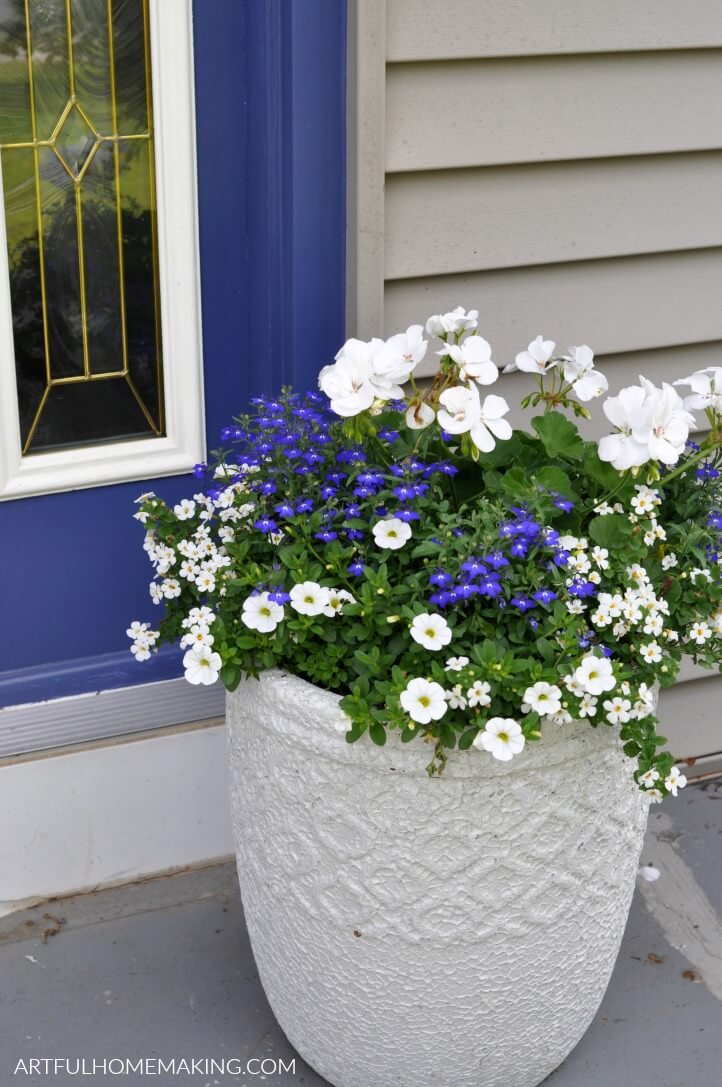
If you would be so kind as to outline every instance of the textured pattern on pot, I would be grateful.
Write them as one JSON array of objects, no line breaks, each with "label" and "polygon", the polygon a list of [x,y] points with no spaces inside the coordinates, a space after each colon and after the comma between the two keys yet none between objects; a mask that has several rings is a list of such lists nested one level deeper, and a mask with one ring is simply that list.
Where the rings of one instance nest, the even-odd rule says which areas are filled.
[{"label": "textured pattern on pot", "polygon": [[534,1087],[559,1065],[585,1032],[603,997],[618,951],[631,900],[649,802],[638,789],[614,728],[577,723],[551,729],[510,763],[500,763],[481,751],[451,757],[441,778],[427,777],[428,746],[420,741],[402,745],[394,733],[383,749],[366,742],[348,745],[337,696],[277,670],[243,683],[228,699],[232,800],[241,888],[248,929],[263,986],[282,1029],[305,1060],[337,1087]]}]

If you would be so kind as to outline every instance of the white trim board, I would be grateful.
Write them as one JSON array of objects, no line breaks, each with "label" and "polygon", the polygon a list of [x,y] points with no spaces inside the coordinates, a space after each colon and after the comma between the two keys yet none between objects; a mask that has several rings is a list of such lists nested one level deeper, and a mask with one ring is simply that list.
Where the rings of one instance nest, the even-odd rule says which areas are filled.
[{"label": "white trim board", "polygon": [[192,38],[192,0],[149,0],[153,96],[160,291],[166,436],[88,446],[22,456],[17,405],[12,319],[1,175],[0,180],[0,428],[0,500],[118,482],[183,473],[205,458],[200,287],[196,185],[196,157]]},{"label": "white trim board", "polygon": [[228,801],[225,727],[213,726],[81,750],[0,766],[0,915],[7,914],[30,901],[82,891],[227,857],[234,852]]},{"label": "white trim board", "polygon": [[221,718],[225,715],[225,690],[220,682],[210,686],[194,686],[182,678],[33,703],[0,709],[0,759],[67,746],[149,731],[162,727]]}]

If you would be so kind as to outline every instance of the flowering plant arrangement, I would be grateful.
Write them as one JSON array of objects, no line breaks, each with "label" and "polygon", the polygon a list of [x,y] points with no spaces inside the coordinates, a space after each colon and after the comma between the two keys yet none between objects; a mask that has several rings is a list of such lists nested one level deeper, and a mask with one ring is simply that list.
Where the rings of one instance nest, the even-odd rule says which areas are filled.
[{"label": "flowering plant arrangement", "polygon": [[[425,740],[430,746],[429,774],[441,773],[452,749],[480,749],[507,761],[548,730],[579,719],[618,730],[640,786],[656,802],[686,783],[656,730],[656,687],[672,684],[684,655],[709,668],[722,664],[722,583],[719,566],[722,525],[722,368],[708,369],[674,383],[690,390],[684,400],[671,384],[656,387],[646,379],[605,400],[601,408],[614,430],[598,442],[584,441],[571,417],[590,417],[586,405],[609,389],[587,345],[558,354],[555,343],[539,336],[504,369],[527,372],[533,385],[522,406],[537,409],[528,430],[512,430],[504,397],[481,391],[500,377],[489,344],[476,332],[478,313],[459,308],[387,339],[349,340],[319,376],[320,392],[255,399],[251,410],[224,429],[211,465],[197,465],[198,492],[171,508],[152,492],[141,496],[135,517],[146,526],[145,549],[155,570],[149,594],[166,611],[157,629],[137,621],[128,630],[136,660],[147,660],[158,643],[180,641],[186,677],[193,684],[221,681],[232,691],[243,678],[277,666],[341,695],[349,743],[367,734],[380,746],[395,729],[403,742]],[[419,384],[413,374],[434,339],[439,360],[436,376]],[[703,411],[710,429],[699,445],[687,439],[697,411]]]}]

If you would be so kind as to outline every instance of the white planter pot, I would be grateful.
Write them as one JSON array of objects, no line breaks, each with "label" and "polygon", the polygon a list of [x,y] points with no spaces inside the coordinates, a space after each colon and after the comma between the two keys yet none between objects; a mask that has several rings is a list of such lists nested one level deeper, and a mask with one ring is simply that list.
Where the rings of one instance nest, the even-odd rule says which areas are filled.
[{"label": "white planter pot", "polygon": [[561,1063],[586,1030],[602,999],[617,955],[633,891],[648,806],[632,779],[631,769],[613,729],[580,723],[546,731],[543,739],[505,765],[476,750],[453,753],[442,777],[430,779],[424,770],[432,751],[421,740],[403,746],[394,733],[382,749],[365,739],[349,746],[337,696],[279,671],[241,685],[228,699],[232,801],[242,896],[248,928],[261,980],[278,1022],[302,1057],[336,1087],[534,1087]]}]

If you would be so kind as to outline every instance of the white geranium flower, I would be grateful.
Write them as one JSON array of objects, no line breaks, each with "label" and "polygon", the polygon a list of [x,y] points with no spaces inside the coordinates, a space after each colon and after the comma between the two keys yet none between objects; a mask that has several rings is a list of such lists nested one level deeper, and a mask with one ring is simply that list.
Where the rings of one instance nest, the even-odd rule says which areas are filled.
[{"label": "white geranium flower", "polygon": [[508,761],[523,750],[525,742],[521,727],[518,722],[511,718],[493,717],[486,722],[485,729],[476,736],[472,745],[483,749],[491,753],[494,758],[503,761]]},{"label": "white geranium flower", "polygon": [[684,398],[684,408],[689,411],[711,409],[716,412],[722,411],[722,367],[710,367],[694,373],[688,377],[674,381],[674,386],[688,386],[693,392]]},{"label": "white geranium flower", "polygon": [[405,414],[406,425],[411,429],[418,430],[424,429],[434,422],[436,415],[434,409],[426,403],[418,400],[413,400],[409,406]]},{"label": "white geranium flower", "polygon": [[467,706],[467,701],[462,691],[461,685],[457,683],[451,690],[446,692],[446,698],[451,709],[465,709]]},{"label": "white geranium flower", "polygon": [[425,648],[434,651],[439,650],[450,643],[452,636],[452,631],[443,615],[423,613],[414,617],[410,629],[411,636],[419,644]]},{"label": "white geranium flower", "polygon": [[191,518],[195,514],[196,506],[195,502],[184,497],[178,504],[174,506],[173,511],[178,520],[185,520]]},{"label": "white geranium flower", "polygon": [[427,724],[444,716],[447,709],[447,703],[444,690],[439,683],[427,681],[423,678],[414,678],[408,682],[406,689],[400,695],[400,702],[402,707],[414,721],[420,724]]},{"label": "white geranium flower", "polygon": [[314,616],[322,614],[328,605],[330,593],[329,589],[321,586],[317,583],[312,581],[295,584],[290,591],[290,606],[300,614]]},{"label": "white geranium flower", "polygon": [[510,409],[504,398],[492,394],[486,397],[482,404],[477,387],[457,386],[443,392],[438,400],[443,406],[438,413],[439,424],[450,433],[455,434],[469,433],[476,447],[483,452],[490,452],[496,445],[496,439],[507,440],[512,437],[512,427],[503,417]]},{"label": "white geranium flower", "polygon": [[585,402],[605,393],[608,389],[608,382],[605,376],[594,369],[594,354],[591,348],[585,345],[570,347],[568,355],[564,357],[564,363],[563,374],[566,381],[572,383],[573,390],[578,399]]},{"label": "white geranium flower", "polygon": [[399,550],[412,537],[412,531],[410,525],[398,518],[392,517],[377,522],[372,529],[375,543],[381,549]]},{"label": "white geranium flower", "polygon": [[547,341],[543,339],[542,335],[538,335],[528,346],[527,350],[519,353],[515,357],[515,363],[513,367],[506,369],[516,369],[526,372],[544,374],[556,366],[556,361],[551,359],[556,346],[555,341]]},{"label": "white geranium flower", "polygon": [[617,684],[613,674],[611,662],[606,658],[589,654],[584,657],[574,673],[574,677],[584,691],[594,696],[598,696],[607,691],[611,691]]},{"label": "white geranium flower", "polygon": [[523,697],[524,704],[521,708],[526,711],[526,707],[543,716],[558,713],[562,707],[561,697],[562,693],[559,687],[544,681],[539,681],[525,690]]},{"label": "white geranium flower", "polygon": [[376,397],[376,391],[371,382],[373,371],[369,356],[369,345],[357,340],[349,340],[342,350],[349,349],[349,355],[338,354],[336,362],[323,368],[319,375],[319,387],[329,398],[333,412],[341,417],[352,417],[371,407]]},{"label": "white geranium flower", "polygon": [[477,328],[478,320],[478,310],[465,311],[463,307],[457,306],[453,311],[429,317],[426,323],[426,330],[429,335],[433,335],[445,340],[449,334],[455,334],[468,331]]},{"label": "white geranium flower", "polygon": [[598,444],[598,454],[600,459],[610,463],[619,471],[643,465],[650,458],[647,444],[649,427],[640,430],[640,420],[644,419],[645,390],[640,386],[631,386],[621,390],[617,396],[608,398],[602,406],[604,413],[612,424],[617,428],[617,433],[602,438]]},{"label": "white geranium flower", "polygon": [[268,591],[251,595],[244,600],[241,618],[243,623],[250,629],[263,633],[272,633],[284,618],[285,614],[284,607],[277,602],[270,599]]},{"label": "white geranium flower", "polygon": [[[392,335],[372,356],[373,382],[383,395],[385,389],[393,387],[394,391],[391,396],[396,395],[395,390],[408,381],[411,374],[426,354],[428,343],[423,337],[423,329],[421,325],[412,325],[405,332]],[[398,391],[403,396],[403,389]],[[390,398],[382,395],[383,399]]]},{"label": "white geranium flower", "polygon": [[669,774],[664,781],[665,786],[672,796],[676,797],[678,794],[678,789],[684,788],[687,783],[687,779],[685,775],[681,773],[678,767],[673,766]]},{"label": "white geranium flower", "polygon": [[183,658],[183,664],[185,671],[185,680],[194,685],[209,685],[215,682],[218,678],[222,663],[220,655],[207,646],[196,646],[186,652]]},{"label": "white geranium flower", "polygon": [[491,687],[488,682],[477,680],[467,690],[466,695],[469,707],[473,708],[477,706],[482,707],[488,707],[491,703],[491,696],[490,698]]},{"label": "white geranium flower", "polygon": [[350,603],[354,603],[355,599],[351,593],[344,589],[329,589],[328,603],[324,610],[323,614],[328,617],[333,617],[343,613],[344,604]]},{"label": "white geranium flower", "polygon": [[449,344],[437,354],[450,356],[459,368],[459,377],[462,382],[475,381],[481,385],[490,385],[497,380],[499,372],[497,367],[491,359],[491,348],[489,343],[480,336],[472,335],[463,340],[460,344]]},{"label": "white geranium flower", "polygon": [[647,389],[647,416],[642,428],[649,431],[647,441],[650,457],[667,465],[674,465],[684,450],[690,428],[695,422],[693,415],[685,409],[681,398],[671,385],[664,382],[661,389],[656,388],[644,378],[639,379]]},{"label": "white geranium flower", "polygon": [[465,656],[459,656],[447,659],[445,666],[445,671],[461,672],[469,663],[469,658]]}]

